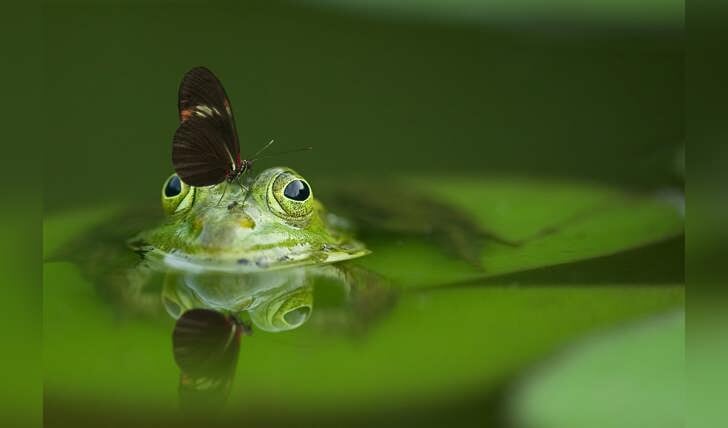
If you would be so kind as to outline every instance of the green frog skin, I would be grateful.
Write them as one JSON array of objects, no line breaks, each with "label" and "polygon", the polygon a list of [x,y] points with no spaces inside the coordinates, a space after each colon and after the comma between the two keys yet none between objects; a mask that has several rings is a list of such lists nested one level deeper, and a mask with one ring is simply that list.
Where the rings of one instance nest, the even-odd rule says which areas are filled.
[{"label": "green frog skin", "polygon": [[177,270],[199,272],[203,271],[246,272],[277,269],[287,267],[331,263],[367,255],[369,251],[346,232],[335,225],[340,223],[314,197],[312,189],[306,180],[293,170],[283,167],[266,169],[245,185],[225,182],[211,187],[192,187],[184,183],[174,174],[165,181],[162,190],[162,203],[167,220],[155,229],[142,233],[132,241],[134,249],[140,249],[162,261],[165,267]]}]

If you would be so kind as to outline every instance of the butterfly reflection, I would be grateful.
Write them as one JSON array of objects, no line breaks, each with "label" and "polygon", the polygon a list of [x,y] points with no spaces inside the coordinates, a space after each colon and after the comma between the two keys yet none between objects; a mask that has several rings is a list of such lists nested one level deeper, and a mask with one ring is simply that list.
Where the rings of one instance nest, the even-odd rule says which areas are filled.
[{"label": "butterfly reflection", "polygon": [[248,327],[231,315],[208,309],[193,309],[185,312],[176,321],[172,338],[174,359],[180,370],[179,389],[180,406],[184,409],[214,409],[222,406],[228,397],[235,374],[242,336],[249,332]]}]

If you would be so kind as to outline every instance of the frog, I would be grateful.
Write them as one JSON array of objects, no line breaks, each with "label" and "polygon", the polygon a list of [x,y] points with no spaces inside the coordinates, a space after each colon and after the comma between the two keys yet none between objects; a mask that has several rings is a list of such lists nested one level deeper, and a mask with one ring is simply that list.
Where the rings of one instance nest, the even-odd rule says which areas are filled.
[{"label": "frog", "polygon": [[314,196],[311,186],[306,179],[292,169],[285,167],[274,167],[264,170],[245,184],[224,182],[215,186],[197,187],[188,185],[176,174],[171,174],[162,185],[161,200],[166,219],[160,226],[141,233],[129,242],[131,247],[169,268],[190,271],[242,273],[318,264],[327,264],[362,257],[371,252],[348,232],[344,220],[328,212]]},{"label": "frog", "polygon": [[165,218],[158,226],[143,231],[127,242],[132,249],[143,257],[124,289],[129,301],[139,303],[154,302],[154,298],[149,299],[144,272],[162,273],[161,303],[168,315],[175,319],[173,354],[180,371],[179,386],[180,404],[184,407],[225,403],[234,377],[242,338],[256,331],[279,333],[300,328],[312,317],[316,288],[329,288],[327,305],[317,313],[317,325],[350,333],[362,333],[393,304],[395,294],[385,279],[358,266],[344,263],[371,253],[364,244],[354,239],[345,220],[329,212],[314,197],[311,185],[298,173],[288,167],[273,167],[265,170],[244,184],[223,183],[206,187],[189,186],[174,173],[162,185],[161,203]]},{"label": "frog", "polygon": [[[300,327],[309,319],[313,308],[313,284],[323,281],[336,282],[350,302],[352,296],[391,296],[392,289],[384,278],[348,262],[370,254],[370,250],[353,236],[352,227],[345,219],[329,211],[315,198],[312,186],[303,176],[291,168],[278,166],[266,169],[243,183],[225,183],[204,187],[189,186],[174,173],[166,178],[161,186],[160,199],[164,218],[153,227],[144,229],[126,242],[141,259],[125,273],[113,288],[126,306],[141,313],[158,311],[160,300],[168,315],[177,320],[187,310],[203,308],[249,318],[256,329],[271,332],[285,331]],[[362,316],[346,324],[363,326]],[[157,277],[161,287],[151,287],[152,277]],[[368,306],[360,298],[355,307],[362,308]],[[381,297],[382,302],[390,301],[390,297]],[[368,292],[359,293],[360,287]]]},{"label": "frog", "polygon": [[[333,282],[343,291],[345,307],[355,307],[358,315],[351,317],[329,317],[346,331],[363,331],[374,313],[381,313],[395,294],[387,279],[353,262],[372,252],[354,236],[354,229],[348,220],[331,212],[315,197],[313,188],[307,179],[290,167],[276,166],[264,170],[240,183],[224,182],[213,186],[199,187],[188,185],[173,173],[162,180],[158,206],[130,206],[65,246],[63,250],[52,258],[76,262],[83,274],[120,315],[135,317],[155,317],[166,314],[177,320],[186,309],[205,308],[253,320],[254,328],[268,332],[292,330],[306,323],[312,314],[314,283]],[[182,299],[173,296],[188,296]]]}]

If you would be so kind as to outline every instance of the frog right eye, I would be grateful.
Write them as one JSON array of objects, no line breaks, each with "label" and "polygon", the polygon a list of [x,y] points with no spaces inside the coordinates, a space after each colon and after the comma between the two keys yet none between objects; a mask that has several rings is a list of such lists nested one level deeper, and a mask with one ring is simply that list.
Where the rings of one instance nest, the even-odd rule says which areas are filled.
[{"label": "frog right eye", "polygon": [[284,219],[295,220],[305,220],[309,218],[313,209],[313,203],[312,190],[306,181],[301,177],[292,171],[288,170],[284,170],[276,176],[271,182],[269,189],[268,204],[272,211]]},{"label": "frog right eye", "polygon": [[174,214],[176,212],[182,211],[190,207],[194,199],[195,190],[181,180],[177,174],[173,174],[165,180],[162,190],[162,203],[164,211],[168,215]]},{"label": "frog right eye", "polygon": [[274,332],[291,330],[302,326],[309,318],[313,309],[313,289],[309,284],[287,294],[280,295],[249,309],[248,313],[255,326],[263,331]]}]

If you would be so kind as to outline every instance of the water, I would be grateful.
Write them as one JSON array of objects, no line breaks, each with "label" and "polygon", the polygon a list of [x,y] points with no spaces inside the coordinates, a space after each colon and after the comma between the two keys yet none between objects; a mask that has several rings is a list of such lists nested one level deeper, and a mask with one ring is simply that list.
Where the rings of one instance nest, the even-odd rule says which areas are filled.
[{"label": "water", "polygon": [[[468,415],[484,400],[508,400],[503,388],[524,369],[585,334],[681,306],[683,299],[681,260],[682,245],[680,214],[670,205],[649,196],[623,195],[610,189],[571,183],[502,179],[469,180],[469,186],[454,178],[447,194],[463,196],[453,210],[471,219],[459,225],[451,214],[442,216],[449,227],[470,229],[487,213],[494,233],[515,240],[553,223],[555,231],[525,245],[511,246],[486,240],[482,245],[483,266],[475,266],[431,233],[359,230],[373,254],[350,262],[243,274],[167,271],[156,270],[126,246],[126,240],[141,229],[153,227],[159,220],[153,207],[132,210],[86,209],[51,218],[46,223],[47,249],[57,254],[45,265],[45,377],[47,414],[56,421],[81,424],[79,409],[93,408],[96,422],[113,418],[121,424],[196,423],[198,416],[224,424],[289,425],[295,421],[324,424],[342,418],[355,424],[376,417],[435,422],[454,410]],[[508,206],[517,202],[542,206],[540,199],[523,195],[542,193],[544,185],[572,205],[544,211],[536,222],[533,209],[517,210],[532,217],[519,230]],[[565,267],[562,253],[550,251],[572,241],[574,234],[591,236],[593,245],[570,249]],[[629,231],[641,223],[640,233],[625,234],[619,242],[599,232],[606,224]],[[507,416],[507,406],[494,404],[483,417],[495,420]],[[616,247],[632,250],[592,260],[595,247],[606,254]],[[427,403],[432,407],[426,413],[410,411]],[[531,270],[536,253],[544,267]],[[186,315],[184,311],[202,308],[212,311]],[[573,217],[587,206],[589,215]],[[441,207],[432,224],[448,210]],[[479,199],[466,197],[469,192],[477,192]]]},{"label": "water", "polygon": [[[677,165],[683,139],[683,39],[679,27],[653,25],[613,10],[608,24],[588,28],[494,19],[489,15],[447,13],[448,19],[400,10],[391,15],[272,1],[252,1],[213,7],[194,5],[157,6],[51,5],[44,6],[44,183],[44,280],[43,318],[45,423],[50,426],[178,426],[405,425],[505,425],[511,421],[511,388],[537,366],[583,339],[669,311],[683,305],[683,217],[655,194],[682,194],[682,171]],[[184,71],[195,65],[207,65],[222,78],[234,107],[244,154],[252,153],[273,137],[281,150],[313,145],[314,151],[260,162],[259,168],[286,163],[305,176],[324,206],[352,221],[372,255],[348,263],[258,275],[198,278],[144,268],[125,240],[161,221],[159,190],[171,171],[171,137],[177,125],[177,85]],[[215,310],[199,313],[198,324],[215,326],[197,347],[196,335],[186,336],[192,357],[180,357],[173,338],[184,308]],[[191,393],[185,385],[210,385],[211,394]],[[640,401],[635,389],[617,395]],[[589,376],[568,380],[583,386]],[[356,271],[356,281],[340,273]],[[7,345],[26,340],[21,334]]]}]

